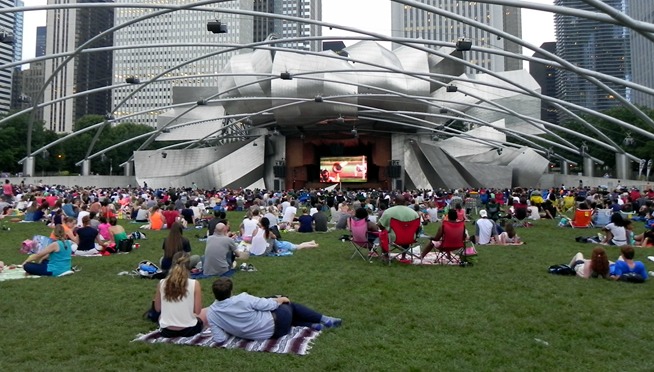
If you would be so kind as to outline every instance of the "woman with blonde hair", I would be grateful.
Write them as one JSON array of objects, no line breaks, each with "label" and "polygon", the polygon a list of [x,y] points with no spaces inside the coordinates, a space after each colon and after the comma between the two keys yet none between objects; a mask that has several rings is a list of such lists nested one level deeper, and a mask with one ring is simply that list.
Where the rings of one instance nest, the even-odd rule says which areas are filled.
[{"label": "woman with blonde hair", "polygon": [[61,276],[72,273],[71,266],[71,257],[72,251],[71,244],[67,239],[66,234],[62,225],[57,225],[54,229],[54,235],[56,240],[37,253],[29,256],[23,264],[23,269],[29,274],[43,276]]},{"label": "woman with blonde hair", "polygon": [[189,337],[200,333],[204,327],[204,323],[200,317],[202,309],[201,288],[200,282],[190,278],[190,256],[185,252],[177,252],[173,258],[173,264],[167,278],[161,280],[158,284],[154,302],[155,311],[160,312],[159,321],[161,336],[166,337]]},{"label": "woman with blonde hair", "polygon": [[601,247],[597,247],[593,249],[590,259],[585,259],[582,253],[578,252],[573,258],[570,263],[570,267],[576,272],[577,276],[587,279],[590,278],[609,278],[609,268],[612,263],[608,259],[605,249]]}]

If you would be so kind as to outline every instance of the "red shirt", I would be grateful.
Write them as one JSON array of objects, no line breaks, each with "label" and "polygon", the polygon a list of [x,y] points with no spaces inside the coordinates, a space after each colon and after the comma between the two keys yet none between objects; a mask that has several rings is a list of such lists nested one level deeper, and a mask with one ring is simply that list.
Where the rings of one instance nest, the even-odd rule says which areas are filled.
[{"label": "red shirt", "polygon": [[162,212],[166,222],[167,228],[171,228],[172,225],[180,215],[178,211],[176,210],[166,210]]},{"label": "red shirt", "polygon": [[3,183],[3,194],[6,195],[13,195],[13,188],[11,184],[9,183],[10,184],[5,183],[4,185]]}]

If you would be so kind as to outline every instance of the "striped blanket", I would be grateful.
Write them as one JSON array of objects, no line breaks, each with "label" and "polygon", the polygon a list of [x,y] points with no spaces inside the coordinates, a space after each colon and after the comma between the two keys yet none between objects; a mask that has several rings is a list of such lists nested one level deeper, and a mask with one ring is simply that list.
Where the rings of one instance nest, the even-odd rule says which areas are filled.
[{"label": "striped blanket", "polygon": [[192,337],[185,337],[169,338],[161,337],[159,329],[146,334],[140,334],[132,341],[137,341],[149,343],[164,343],[184,345],[211,347],[220,347],[228,349],[240,348],[249,351],[257,351],[277,353],[285,353],[301,355],[306,355],[311,347],[314,340],[320,335],[320,331],[315,331],[307,327],[293,327],[290,333],[278,339],[272,339],[261,341],[255,341],[238,338],[233,336],[223,343],[219,344],[214,342],[211,337],[211,330],[208,329],[199,334]]}]

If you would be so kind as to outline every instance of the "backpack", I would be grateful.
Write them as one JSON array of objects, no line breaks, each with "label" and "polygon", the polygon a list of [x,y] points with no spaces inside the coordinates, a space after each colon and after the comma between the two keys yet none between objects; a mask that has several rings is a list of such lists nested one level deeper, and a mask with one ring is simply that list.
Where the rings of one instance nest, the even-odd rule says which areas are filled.
[{"label": "backpack", "polygon": [[139,231],[135,231],[129,235],[129,238],[135,240],[143,239],[147,239],[145,233]]},{"label": "backpack", "polygon": [[567,275],[569,276],[576,275],[576,272],[569,265],[565,264],[560,264],[556,265],[553,265],[549,267],[548,271],[550,274],[559,275]]},{"label": "backpack", "polygon": [[134,239],[130,238],[126,239],[124,239],[119,242],[116,247],[116,253],[123,252],[127,253],[132,251],[134,244]]},{"label": "backpack", "polygon": [[644,283],[645,281],[644,277],[634,272],[633,272],[623,274],[619,277],[619,281],[621,281],[631,283]]},{"label": "backpack", "polygon": [[137,266],[136,271],[141,278],[154,279],[161,279],[165,277],[165,273],[155,264],[147,260],[142,260]]}]

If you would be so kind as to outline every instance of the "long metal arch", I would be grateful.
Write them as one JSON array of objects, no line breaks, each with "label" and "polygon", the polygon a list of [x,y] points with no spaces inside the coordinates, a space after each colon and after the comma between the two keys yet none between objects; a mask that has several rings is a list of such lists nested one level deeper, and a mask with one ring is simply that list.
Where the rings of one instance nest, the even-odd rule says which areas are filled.
[{"label": "long metal arch", "polygon": [[654,34],[640,30],[637,28],[633,28],[637,25],[634,19],[612,7],[604,3],[598,1],[592,0],[581,0],[585,3],[592,6],[608,15],[613,18],[621,24],[626,26],[642,35],[644,37],[654,43]]},{"label": "long metal arch", "polygon": [[[223,12],[228,13],[232,12],[237,13],[246,14],[251,13],[254,15],[261,13],[259,12],[253,12],[243,11],[239,12],[231,11],[227,9],[222,9]],[[308,23],[312,23],[311,20],[301,19],[297,21]],[[280,16],[278,17],[284,18],[284,17],[293,19],[295,17]],[[313,22],[318,23],[325,25],[327,23],[321,22]],[[266,13],[267,16],[272,16],[274,17],[278,15],[271,15]],[[212,7],[211,11],[216,11]],[[361,29],[357,31],[361,32]],[[151,17],[155,15],[150,15]],[[346,28],[341,27],[341,28],[346,29]]]},{"label": "long metal arch", "polygon": [[[403,71],[396,71],[399,73],[406,73]],[[160,81],[164,79],[159,79],[159,81]],[[503,89],[507,89],[505,88],[503,87]],[[294,49],[293,51],[295,51]],[[223,91],[222,93],[224,93]]]},{"label": "long metal arch", "polygon": [[278,40],[278,42],[279,42],[279,41]]},{"label": "long metal arch", "polygon": [[[299,19],[300,22],[311,23],[312,23],[311,20],[301,19]],[[230,10],[226,9],[223,9],[221,10],[227,13],[230,13]],[[208,10],[214,11],[216,10],[212,8]],[[261,13],[259,12],[251,12],[255,14]],[[150,17],[154,16],[154,14],[148,16],[150,16]],[[270,16],[271,15],[266,13],[266,15]],[[316,22],[319,23],[325,23],[323,22]],[[241,12],[244,13],[249,13],[247,12]],[[196,9],[200,9],[199,7]],[[293,18],[295,17],[291,17],[289,18]],[[533,47],[530,49],[534,49]],[[395,1],[397,0],[392,0]],[[95,5],[97,4],[92,4]],[[40,7],[35,7],[38,8]],[[287,16],[282,16],[285,17]]]}]

